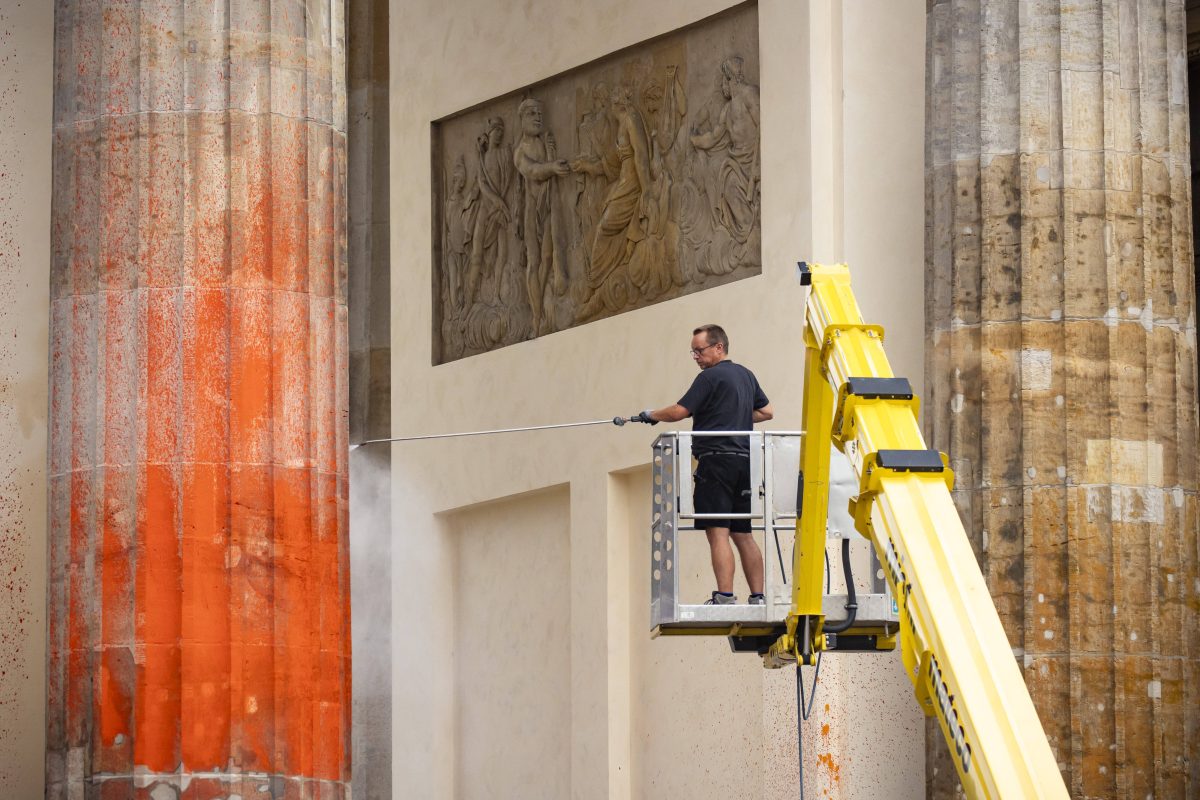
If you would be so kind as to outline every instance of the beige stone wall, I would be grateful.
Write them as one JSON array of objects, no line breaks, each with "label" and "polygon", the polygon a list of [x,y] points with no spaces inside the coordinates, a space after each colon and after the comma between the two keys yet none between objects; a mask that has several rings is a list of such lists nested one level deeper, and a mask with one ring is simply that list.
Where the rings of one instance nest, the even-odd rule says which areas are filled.
[{"label": "beige stone wall", "polygon": [[51,152],[53,4],[2,0],[0,4],[0,323],[0,576],[0,730],[0,797],[37,798],[43,793],[45,726],[46,456],[49,301]]},{"label": "beige stone wall", "polygon": [[[523,797],[531,788],[547,797],[567,797],[570,793],[570,738],[562,733],[569,730],[571,717],[570,662],[567,649],[546,645],[567,637],[570,594],[570,499],[568,486],[560,485],[551,489],[470,508],[446,516],[443,529],[452,547],[453,581],[444,598],[454,614],[455,780],[459,797]],[[497,564],[520,564],[522,569],[496,569]]]},{"label": "beige stone wall", "polygon": [[[695,374],[686,347],[695,324],[717,320],[732,333],[732,357],[755,370],[778,410],[772,429],[796,429],[800,419],[802,292],[793,275],[796,260],[851,260],[864,312],[886,326],[895,370],[920,383],[922,359],[922,201],[924,9],[916,3],[765,0],[760,5],[763,184],[763,275],[439,367],[430,367],[430,121],[727,8],[724,0],[613,0],[584,4],[534,0],[520,7],[488,2],[393,2],[391,62],[392,301],[394,436],[599,419],[675,401]],[[538,716],[553,732],[552,766],[523,788],[528,797],[792,797],[796,795],[794,673],[764,671],[753,656],[734,657],[723,640],[649,641],[647,626],[646,480],[650,441],[665,427],[588,428],[394,445],[394,787],[399,797],[487,797],[487,747],[506,748],[520,721]],[[921,721],[896,656],[826,660],[821,698],[805,733],[807,789],[834,797],[919,797],[923,791]],[[539,654],[537,670],[555,670],[545,696],[526,694],[530,642]],[[682,558],[704,576],[703,542]],[[488,670],[484,702],[470,679]],[[507,695],[535,707],[515,709],[494,695]],[[500,770],[506,781],[521,773],[515,762]],[[501,604],[488,593],[519,593]]]}]

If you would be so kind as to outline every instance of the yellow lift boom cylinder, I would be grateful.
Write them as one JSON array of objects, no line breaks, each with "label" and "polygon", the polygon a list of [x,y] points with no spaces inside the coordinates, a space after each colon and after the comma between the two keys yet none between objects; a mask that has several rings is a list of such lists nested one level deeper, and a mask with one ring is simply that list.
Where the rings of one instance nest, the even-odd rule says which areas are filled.
[{"label": "yellow lift boom cylinder", "polygon": [[943,456],[927,449],[918,425],[916,400],[903,379],[895,379],[883,348],[883,329],[863,323],[845,265],[810,265],[805,276],[812,282],[806,310],[805,440],[801,457],[804,485],[801,516],[797,521],[792,608],[785,633],[764,658],[769,667],[794,662],[811,663],[812,653],[826,648],[820,602],[828,498],[829,442],[846,453],[860,480],[860,494],[850,503],[857,529],[874,545],[899,609],[902,660],[924,712],[937,718],[968,798],[1068,798],[1067,791],[949,491],[953,479]]}]

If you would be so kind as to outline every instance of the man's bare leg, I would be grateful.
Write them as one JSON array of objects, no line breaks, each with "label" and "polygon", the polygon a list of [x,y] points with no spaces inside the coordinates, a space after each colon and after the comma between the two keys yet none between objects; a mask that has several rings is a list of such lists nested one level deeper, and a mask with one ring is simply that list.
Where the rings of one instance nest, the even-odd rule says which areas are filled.
[{"label": "man's bare leg", "polygon": [[725,593],[732,594],[735,565],[732,549],[730,545],[730,532],[728,527],[709,527],[706,531],[711,553],[711,560],[718,591]]},{"label": "man's bare leg", "polygon": [[[746,579],[752,594],[762,594],[764,587],[764,567],[762,554],[752,533],[732,533],[731,535],[734,544],[737,548]],[[732,568],[731,566],[730,585],[732,584]]]}]

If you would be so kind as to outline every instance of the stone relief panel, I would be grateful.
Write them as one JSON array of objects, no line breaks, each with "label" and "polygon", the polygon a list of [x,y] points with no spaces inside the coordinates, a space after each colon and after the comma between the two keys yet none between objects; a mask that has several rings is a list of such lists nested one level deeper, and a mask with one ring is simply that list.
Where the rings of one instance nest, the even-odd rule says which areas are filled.
[{"label": "stone relief panel", "polygon": [[434,123],[433,137],[434,181],[434,364],[452,361],[761,273],[760,125],[757,7],[750,3]]}]

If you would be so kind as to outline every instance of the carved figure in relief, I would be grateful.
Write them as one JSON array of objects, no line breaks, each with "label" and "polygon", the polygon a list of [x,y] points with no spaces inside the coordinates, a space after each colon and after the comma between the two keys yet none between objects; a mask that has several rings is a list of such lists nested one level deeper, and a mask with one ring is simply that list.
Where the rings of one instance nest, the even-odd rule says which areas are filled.
[{"label": "carved figure in relief", "polygon": [[711,265],[712,271],[728,272],[750,259],[757,259],[757,228],[760,214],[759,107],[759,88],[746,82],[743,72],[743,60],[736,55],[721,63],[722,91],[725,100],[714,127],[705,131],[693,130],[689,140],[696,149],[720,160],[716,181],[707,188],[709,208],[715,228],[724,231],[734,243],[720,265]]},{"label": "carved figure in relief", "polygon": [[617,125],[616,151],[621,164],[617,179],[609,188],[592,243],[588,273],[589,297],[577,314],[578,319],[587,320],[606,312],[619,311],[635,298],[654,299],[672,285],[674,254],[666,252],[661,222],[665,211],[660,205],[665,196],[659,192],[651,168],[651,144],[641,112],[633,102],[634,88],[626,83],[613,92],[613,109]]},{"label": "carved figure in relief", "polygon": [[683,279],[678,270],[677,257],[679,232],[676,220],[677,214],[672,212],[673,181],[670,157],[687,108],[686,99],[674,65],[670,65],[665,70],[666,86],[656,78],[651,78],[642,91],[642,107],[645,112],[651,152],[650,168],[654,199],[648,208],[647,227],[651,236],[665,238],[663,267],[667,269],[671,281],[678,285],[683,285]]},{"label": "carved figure in relief", "polygon": [[664,158],[673,147],[683,120],[687,113],[687,102],[685,92],[678,78],[676,65],[668,65],[665,69],[665,85],[656,78],[650,78],[642,92],[642,107],[645,111],[648,130],[657,157]]},{"label": "carved figure in relief", "polygon": [[475,204],[466,190],[468,177],[465,162],[460,156],[455,162],[450,179],[444,214],[443,249],[445,264],[445,275],[448,291],[447,303],[452,309],[463,306],[463,285],[466,275],[474,218]]},{"label": "carved figure in relief", "polygon": [[468,308],[475,300],[482,277],[498,277],[497,264],[502,271],[508,260],[508,231],[512,221],[512,212],[506,199],[512,183],[513,173],[512,149],[504,141],[505,126],[502,117],[490,117],[487,122],[487,130],[476,140],[477,178],[471,200],[479,205],[475,213],[465,293],[461,307]]},{"label": "carved figure in relief", "polygon": [[[570,166],[579,173],[581,187],[576,204],[581,239],[589,245],[594,234],[608,186],[618,176],[620,161],[615,149],[616,137],[616,123],[611,111],[611,91],[606,83],[600,81],[592,89],[592,110],[583,116],[578,126],[578,139],[582,152]],[[584,246],[585,257],[588,248]]]},{"label": "carved figure in relief", "polygon": [[532,335],[537,336],[547,331],[552,320],[546,295],[549,281],[553,278],[555,294],[565,291],[566,273],[557,242],[557,216],[553,188],[554,179],[569,173],[572,169],[565,159],[558,159],[554,136],[544,128],[542,102],[528,97],[518,107],[521,135],[513,154],[514,164],[521,177],[519,185],[521,209],[517,231],[524,244],[523,252],[527,292],[532,314]]}]

